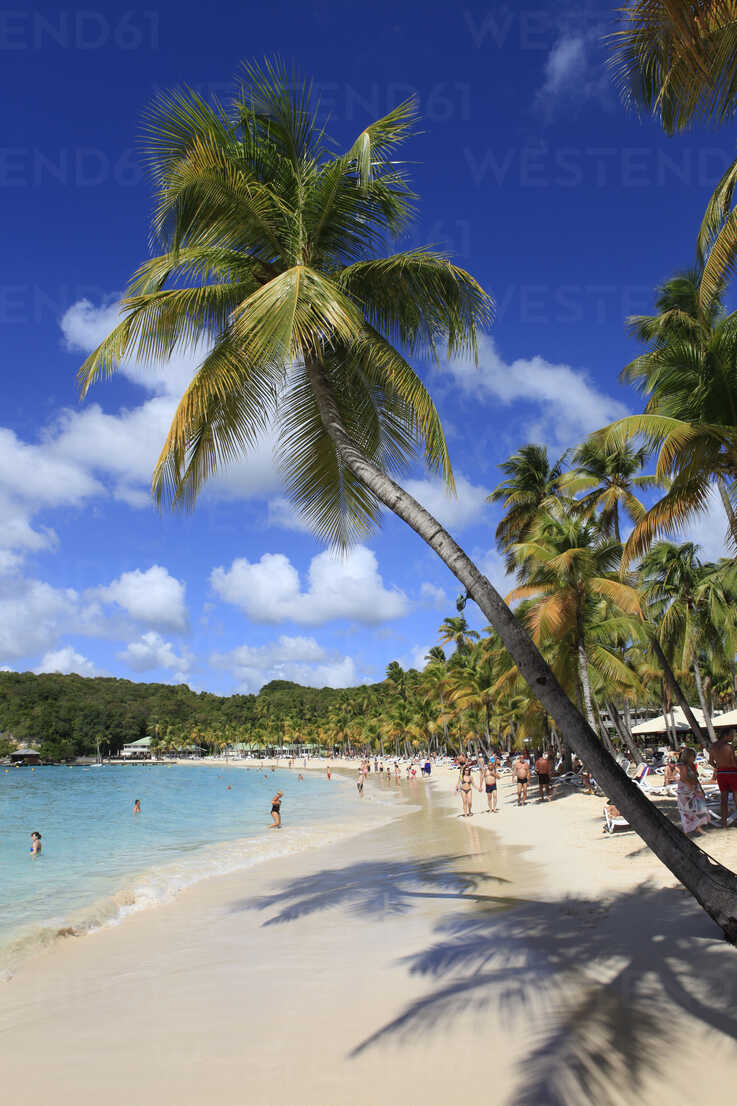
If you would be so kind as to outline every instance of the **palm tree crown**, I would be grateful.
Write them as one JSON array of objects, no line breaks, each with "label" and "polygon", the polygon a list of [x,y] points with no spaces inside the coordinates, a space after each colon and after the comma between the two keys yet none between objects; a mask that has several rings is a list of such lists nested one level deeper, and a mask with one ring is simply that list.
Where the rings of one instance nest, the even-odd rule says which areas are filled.
[{"label": "palm tree crown", "polygon": [[[490,502],[502,502],[506,512],[496,529],[497,546],[503,551],[508,551],[513,544],[524,540],[540,511],[548,508],[560,491],[565,455],[552,464],[549,460],[546,447],[538,444],[527,444],[499,465],[506,478],[486,499]],[[508,559],[508,570],[514,567],[514,558],[510,555]]]},{"label": "palm tree crown", "polygon": [[410,100],[366,128],[345,152],[331,156],[310,86],[278,65],[246,66],[230,107],[210,106],[190,90],[158,96],[147,117],[148,158],[158,191],[151,235],[160,252],[137,270],[123,301],[124,319],[80,368],[83,392],[127,356],[153,360],[204,342],[209,348],[179,404],[154,475],[156,497],[191,505],[203,483],[219,468],[246,452],[269,425],[278,425],[278,460],[290,495],[318,537],[343,545],[372,529],[379,515],[379,499],[347,468],[323,423],[315,396],[316,379],[329,388],[349,436],[383,473],[403,472],[420,445],[428,467],[441,471],[452,488],[452,473],[442,429],[433,402],[403,353],[434,356],[441,341],[450,352],[475,352],[477,326],[489,319],[490,301],[476,281],[438,252],[422,249],[382,255],[388,237],[405,230],[415,201],[394,152],[411,132],[416,108]]}]

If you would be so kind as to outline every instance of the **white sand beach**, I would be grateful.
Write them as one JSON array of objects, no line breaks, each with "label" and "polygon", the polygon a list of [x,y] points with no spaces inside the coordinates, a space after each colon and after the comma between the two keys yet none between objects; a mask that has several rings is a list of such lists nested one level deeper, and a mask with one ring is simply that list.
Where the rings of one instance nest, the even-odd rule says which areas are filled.
[{"label": "white sand beach", "polygon": [[[671,1104],[718,1100],[737,1080],[737,954],[632,832],[613,837],[601,834],[601,799],[574,793],[518,810],[505,783],[500,814],[481,813],[486,798],[474,792],[475,818],[459,819],[454,776],[442,770],[430,782],[401,783],[402,817],[334,844],[199,884],[170,904],[129,917],[122,925],[63,942],[31,962],[0,992],[4,1092],[9,1100],[29,1106],[199,1104],[266,1106],[296,1101],[308,1106],[368,1106],[379,1101],[445,1105],[462,1095],[505,1106]],[[714,831],[706,839],[707,849],[734,868],[737,864],[737,833]],[[356,800],[357,820],[383,785],[371,777],[365,800]]]}]

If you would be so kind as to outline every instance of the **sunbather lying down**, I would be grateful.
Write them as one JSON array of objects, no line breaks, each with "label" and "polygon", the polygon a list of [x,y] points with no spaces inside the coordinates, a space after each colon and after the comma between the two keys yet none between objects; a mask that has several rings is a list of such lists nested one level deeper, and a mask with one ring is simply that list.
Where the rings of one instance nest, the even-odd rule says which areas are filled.
[{"label": "sunbather lying down", "polygon": [[621,817],[620,811],[618,809],[614,804],[608,801],[605,805],[605,810],[610,818],[614,818]]}]

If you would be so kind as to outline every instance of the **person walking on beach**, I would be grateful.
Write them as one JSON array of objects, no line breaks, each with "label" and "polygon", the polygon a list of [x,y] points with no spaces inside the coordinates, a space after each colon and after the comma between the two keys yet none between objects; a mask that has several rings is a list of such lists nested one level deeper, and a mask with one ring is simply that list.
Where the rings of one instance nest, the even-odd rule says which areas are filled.
[{"label": "person walking on beach", "polygon": [[513,773],[517,783],[517,806],[523,806],[526,804],[527,790],[529,782],[530,770],[529,761],[525,755],[521,754],[515,762]]},{"label": "person walking on beach", "polygon": [[135,816],[136,815],[141,813],[141,804],[140,799],[136,798],[134,801],[132,812]]},{"label": "person walking on beach", "polygon": [[462,799],[463,809],[462,817],[468,817],[472,816],[472,789],[473,785],[471,764],[464,764],[461,767],[456,792],[460,791]]},{"label": "person walking on beach", "polygon": [[551,785],[552,765],[549,752],[545,751],[537,759],[534,766],[538,781],[540,798],[540,802],[551,800]]},{"label": "person walking on beach", "polygon": [[727,816],[730,792],[732,794],[736,810],[737,810],[737,761],[733,744],[735,732],[731,727],[724,730],[718,739],[711,747],[709,753],[709,761],[715,769],[716,781],[720,790],[722,828],[727,828]]},{"label": "person walking on beach", "polygon": [[364,775],[363,771],[359,768],[356,784],[359,796],[359,797],[363,798],[364,780]]},{"label": "person walking on beach", "polygon": [[685,745],[681,749],[681,753],[678,764],[679,772],[679,782],[677,788],[677,803],[683,830],[686,835],[703,833],[701,827],[709,823],[709,816],[703,791],[695,764],[695,750]]},{"label": "person walking on beach", "polygon": [[281,815],[280,811],[283,792],[279,790],[272,799],[271,814],[273,821],[271,828],[281,828]]},{"label": "person walking on beach", "polygon": [[42,845],[41,843],[42,837],[41,833],[37,831],[33,831],[31,834],[32,844],[30,848],[30,852],[34,858],[41,854],[42,850]]},{"label": "person walking on beach", "polygon": [[487,796],[488,808],[489,812],[497,813],[497,792],[498,772],[491,758],[483,770],[483,782]]}]

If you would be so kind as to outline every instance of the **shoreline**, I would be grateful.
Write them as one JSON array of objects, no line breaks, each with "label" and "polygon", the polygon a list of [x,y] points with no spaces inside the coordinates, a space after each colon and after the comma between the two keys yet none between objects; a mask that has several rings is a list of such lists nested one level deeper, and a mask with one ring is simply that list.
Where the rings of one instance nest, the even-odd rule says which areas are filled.
[{"label": "shoreline", "polygon": [[[123,875],[120,883],[107,894],[90,900],[63,915],[53,915],[4,935],[0,944],[0,987],[9,984],[35,958],[57,950],[62,953],[70,938],[87,938],[102,930],[123,925],[135,914],[175,902],[182,894],[202,882],[246,872],[258,865],[267,865],[285,856],[297,856],[315,849],[328,848],[361,832],[388,823],[399,815],[392,809],[391,796],[383,797],[361,817],[361,807],[346,808],[338,820],[321,823],[316,820],[297,827],[286,824],[283,833],[275,834],[266,831],[216,840],[190,854],[184,853],[175,860],[165,860]],[[333,769],[337,786],[344,790],[342,798],[348,798],[350,783],[346,772]],[[223,763],[212,760],[213,767],[223,768]],[[177,762],[190,767],[192,760]],[[257,767],[240,763],[241,768]]]},{"label": "shoreline", "polygon": [[[692,1103],[694,1087],[714,1098],[737,1077],[736,954],[632,832],[612,837],[600,833],[602,799],[573,793],[519,810],[504,780],[502,813],[460,818],[454,773],[441,769],[428,782],[401,783],[398,819],[338,843],[198,884],[170,903],[37,959],[3,992],[0,1016],[10,1095],[26,1101],[92,1106],[102,1094],[111,1106],[131,1100],[150,1106],[166,1097],[191,1106],[216,1096],[221,1106],[272,1106],[275,1097],[297,1098],[307,1106],[373,1106],[383,1079],[388,1098],[442,1106],[462,1090],[500,1105],[620,1106]],[[734,858],[737,836],[711,834],[706,843]],[[478,810],[487,797],[473,792]]]}]

